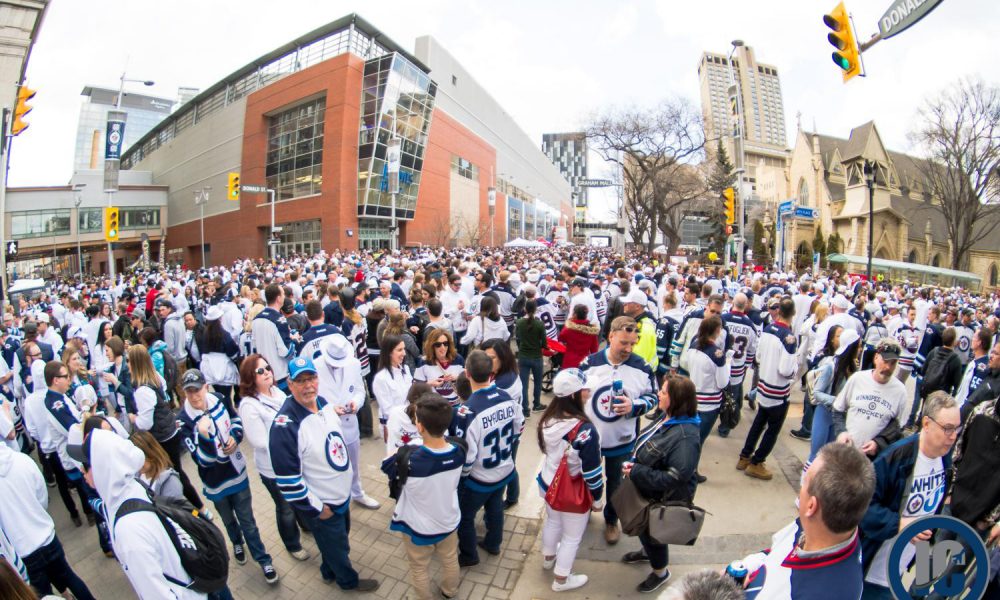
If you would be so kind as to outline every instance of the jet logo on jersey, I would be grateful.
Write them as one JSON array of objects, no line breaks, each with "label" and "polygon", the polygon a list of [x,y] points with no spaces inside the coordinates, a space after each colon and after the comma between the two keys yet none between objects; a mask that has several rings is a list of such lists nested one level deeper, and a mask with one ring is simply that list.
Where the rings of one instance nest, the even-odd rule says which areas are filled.
[{"label": "jet logo on jersey", "polygon": [[595,415],[604,422],[613,422],[618,420],[622,417],[613,411],[614,402],[614,397],[612,393],[612,389],[610,385],[605,385],[594,390],[591,398],[592,408]]},{"label": "jet logo on jersey", "polygon": [[349,466],[349,460],[346,445],[342,437],[338,432],[334,431],[329,433],[326,440],[326,456],[329,464],[337,471],[343,472],[347,470]]}]

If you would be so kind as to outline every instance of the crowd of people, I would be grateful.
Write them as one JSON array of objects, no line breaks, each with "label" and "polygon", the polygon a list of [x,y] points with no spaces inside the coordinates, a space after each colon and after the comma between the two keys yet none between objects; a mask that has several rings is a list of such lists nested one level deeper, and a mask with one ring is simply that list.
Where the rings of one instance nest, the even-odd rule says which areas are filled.
[{"label": "crowd of people", "polygon": [[[536,444],[544,457],[535,482],[545,501],[541,567],[552,572],[552,591],[575,590],[588,582],[572,565],[592,515],[603,521],[603,541],[613,547],[623,535],[615,496],[626,479],[647,501],[691,503],[706,478],[697,467],[712,434],[729,437],[745,413],[752,421],[734,465],[745,476],[765,481],[775,476],[767,463],[786,419],[793,389],[804,390],[802,422],[791,435],[810,444],[793,523],[776,533],[770,550],[741,558],[745,576],[697,572],[668,590],[674,598],[891,598],[889,549],[900,530],[924,515],[947,513],[973,526],[991,546],[1000,536],[1000,485],[996,484],[1000,383],[1000,302],[996,294],[887,282],[875,286],[834,272],[820,275],[748,270],[734,277],[719,267],[665,264],[640,253],[574,247],[541,249],[421,249],[394,253],[336,252],[271,261],[241,260],[225,267],[127,273],[117,278],[59,283],[3,313],[0,371],[0,587],[94,597],[67,561],[50,514],[48,487],[56,489],[74,527],[93,526],[102,552],[118,561],[140,598],[232,598],[225,580],[229,554],[240,566],[252,559],[269,585],[281,578],[256,523],[248,459],[270,497],[282,546],[297,561],[311,558],[301,536],[311,535],[321,556],[320,576],[343,591],[376,591],[380,581],[358,577],[348,541],[352,509],[382,510],[361,479],[361,440],[386,445],[382,464],[393,505],[390,529],[399,532],[417,598],[456,597],[462,569],[502,550],[505,511],[519,502],[518,453],[522,443]],[[637,591],[656,592],[670,579],[668,546],[647,527],[638,532],[641,550],[624,553],[622,562],[650,565]],[[202,483],[199,491],[185,472],[185,454]],[[567,505],[567,480],[586,492]],[[436,589],[430,577],[433,556],[443,564]],[[476,537],[480,513],[486,535]]]}]

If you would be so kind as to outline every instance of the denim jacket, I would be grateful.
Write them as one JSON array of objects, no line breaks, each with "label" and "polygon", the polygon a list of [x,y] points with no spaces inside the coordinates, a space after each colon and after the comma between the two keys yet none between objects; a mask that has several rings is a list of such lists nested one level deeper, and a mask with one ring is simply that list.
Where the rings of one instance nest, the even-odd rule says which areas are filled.
[{"label": "denim jacket", "polygon": [[696,472],[701,452],[700,429],[698,422],[684,422],[673,425],[660,426],[659,422],[649,426],[660,428],[649,439],[640,443],[636,449],[633,460],[634,464],[629,476],[641,494],[648,499],[668,501],[681,500],[693,500],[697,483]]}]

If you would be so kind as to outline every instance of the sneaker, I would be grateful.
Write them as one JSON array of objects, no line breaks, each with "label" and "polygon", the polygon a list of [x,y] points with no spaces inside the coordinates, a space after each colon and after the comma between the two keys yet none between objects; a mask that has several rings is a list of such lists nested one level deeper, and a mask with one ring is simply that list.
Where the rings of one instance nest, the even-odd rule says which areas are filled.
[{"label": "sneaker", "polygon": [[670,579],[671,575],[667,569],[663,577],[658,576],[655,572],[651,572],[644,581],[639,584],[636,589],[641,593],[650,593],[658,589]]},{"label": "sneaker", "polygon": [[607,524],[605,529],[604,536],[605,540],[608,545],[613,545],[617,544],[620,538],[620,531],[617,525],[613,524]]},{"label": "sneaker", "polygon": [[345,591],[362,592],[372,592],[378,589],[380,585],[380,582],[374,579],[359,579],[356,587]]},{"label": "sneaker", "polygon": [[746,469],[750,464],[750,458],[742,456],[740,456],[736,465],[736,469],[742,471]]},{"label": "sneaker", "polygon": [[581,574],[569,574],[564,582],[560,582],[556,580],[553,581],[551,588],[554,592],[560,592],[580,588],[588,582],[588,578],[587,575]]},{"label": "sneaker", "polygon": [[482,549],[492,556],[496,556],[500,554],[500,548],[492,549],[487,547],[484,539],[480,537],[477,542],[478,547]]},{"label": "sneaker", "polygon": [[294,551],[290,551],[290,555],[297,560],[302,561],[308,560],[312,556],[308,551],[304,549]]},{"label": "sneaker", "polygon": [[381,505],[378,501],[364,493],[359,498],[354,498],[354,502],[358,504],[364,508],[371,510],[375,510],[380,509]]},{"label": "sneaker", "polygon": [[801,429],[796,430],[792,430],[789,432],[792,437],[800,440],[807,441],[811,440],[811,433]]},{"label": "sneaker", "polygon": [[650,562],[648,557],[642,550],[625,553],[622,557],[622,562],[626,564],[634,564],[646,562]]},{"label": "sneaker", "polygon": [[748,407],[752,410],[756,410],[757,406],[756,402],[755,397],[746,394],[745,399]]},{"label": "sneaker", "polygon": [[518,504],[518,501],[505,500],[503,504],[503,507],[505,511],[509,509]]},{"label": "sneaker", "polygon": [[95,526],[96,522],[96,518],[95,514],[92,512],[90,513],[86,513],[85,515],[87,522],[89,526]]},{"label": "sneaker", "polygon": [[753,464],[751,463],[746,467],[744,471],[747,476],[763,480],[772,480],[773,474],[766,468],[765,463]]},{"label": "sneaker", "polygon": [[82,521],[79,515],[72,515],[71,517],[71,521],[72,521],[75,527],[81,527],[82,525]]},{"label": "sneaker", "polygon": [[46,482],[47,487],[52,488],[56,487],[56,482],[53,478],[53,480],[47,481]]},{"label": "sneaker", "polygon": [[460,555],[459,555],[458,559],[458,563],[460,567],[470,567],[478,565],[480,561],[478,558],[470,558]]},{"label": "sneaker", "polygon": [[706,482],[707,481],[707,477],[701,474],[696,472],[695,475],[697,484],[702,484]]},{"label": "sneaker", "polygon": [[728,438],[730,431],[728,430],[724,430],[720,428],[719,430],[718,428],[718,435],[722,438]]},{"label": "sneaker", "polygon": [[547,405],[539,403],[532,406],[532,411],[535,412],[540,412],[545,410],[547,406]]},{"label": "sneaker", "polygon": [[274,584],[278,582],[279,577],[274,567],[270,564],[262,565],[262,569],[265,577],[266,582],[270,584]]},{"label": "sneaker", "polygon": [[233,549],[234,558],[236,562],[240,565],[244,565],[247,561],[245,552],[242,544],[234,544]]},{"label": "sneaker", "polygon": [[556,558],[546,559],[543,555],[542,566],[543,570],[549,570],[553,569],[555,564]]}]

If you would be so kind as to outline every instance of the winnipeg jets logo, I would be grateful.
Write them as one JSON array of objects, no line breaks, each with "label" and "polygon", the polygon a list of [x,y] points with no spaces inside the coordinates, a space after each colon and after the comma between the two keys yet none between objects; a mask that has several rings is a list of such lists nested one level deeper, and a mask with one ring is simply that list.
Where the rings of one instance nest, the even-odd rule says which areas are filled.
[{"label": "winnipeg jets logo", "polygon": [[349,460],[346,445],[340,433],[335,431],[329,433],[326,440],[326,456],[329,464],[337,471],[343,472],[347,470],[349,466]]},{"label": "winnipeg jets logo", "polygon": [[52,406],[54,411],[55,410],[60,410],[63,408],[64,404],[62,400],[58,400],[54,402]]},{"label": "winnipeg jets logo", "polygon": [[970,346],[970,338],[965,337],[961,337],[959,340],[959,348],[964,352],[968,351]]},{"label": "winnipeg jets logo", "polygon": [[580,429],[574,441],[582,445],[589,441],[591,438],[591,429],[581,430]]},{"label": "winnipeg jets logo", "polygon": [[467,416],[471,414],[471,410],[467,406],[463,404],[457,408],[457,415],[461,417]]},{"label": "winnipeg jets logo", "polygon": [[273,425],[278,426],[286,426],[289,422],[289,418],[285,415],[277,415],[273,421]]},{"label": "winnipeg jets logo", "polygon": [[610,385],[605,385],[594,390],[591,399],[591,407],[596,417],[606,422],[612,422],[622,418],[614,413],[613,406],[614,399]]},{"label": "winnipeg jets logo", "polygon": [[400,442],[404,445],[408,445],[413,439],[409,431],[401,430]]}]

